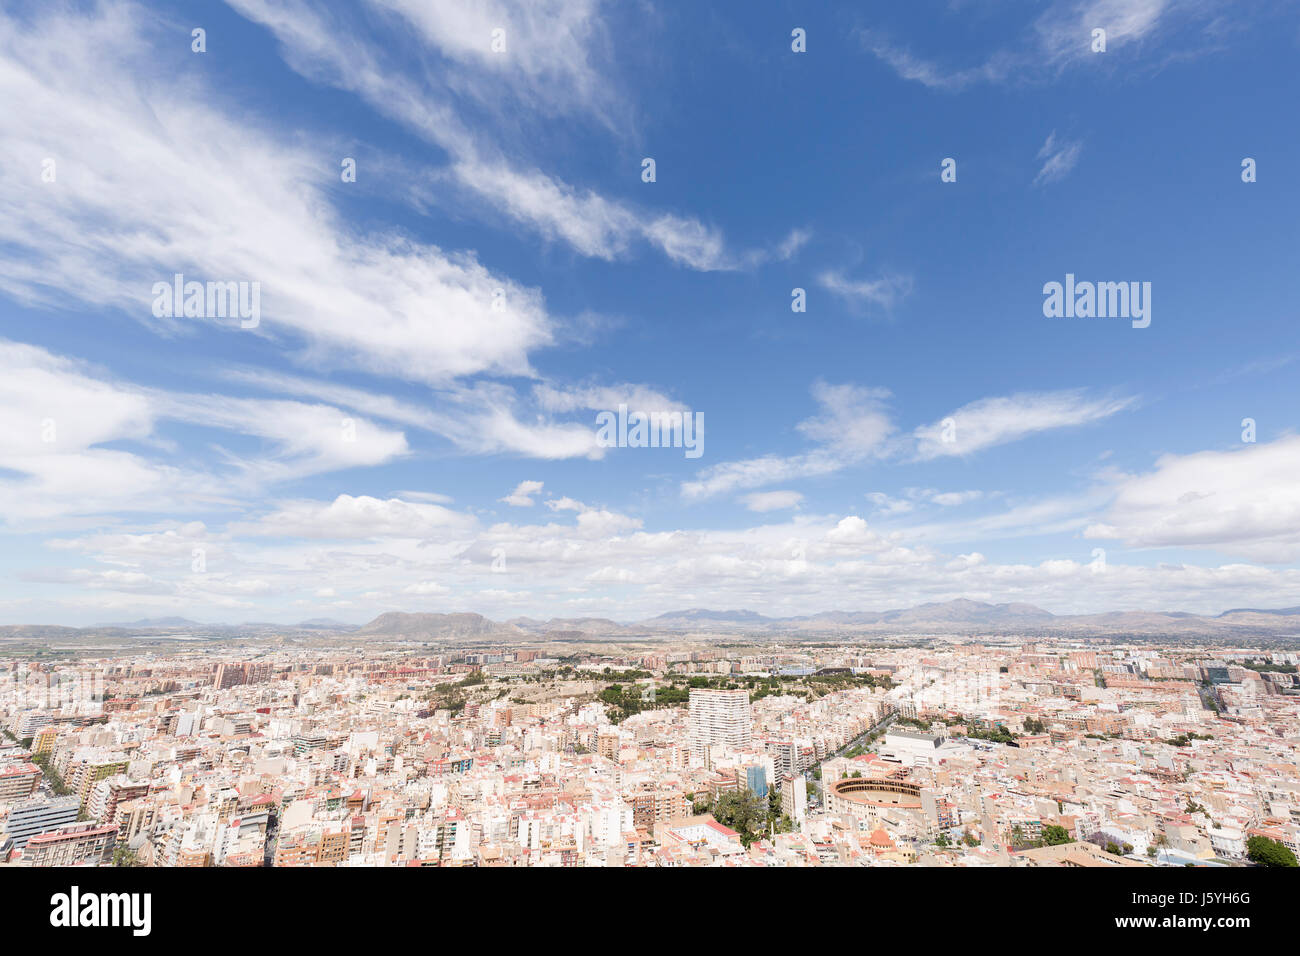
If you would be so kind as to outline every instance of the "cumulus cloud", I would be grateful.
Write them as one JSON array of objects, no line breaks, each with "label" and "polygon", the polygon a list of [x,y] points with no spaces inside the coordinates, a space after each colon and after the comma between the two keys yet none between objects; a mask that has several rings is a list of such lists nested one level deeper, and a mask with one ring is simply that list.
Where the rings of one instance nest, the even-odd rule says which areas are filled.
[{"label": "cumulus cloud", "polygon": [[1289,436],[1269,443],[1247,444],[1236,450],[1161,456],[1150,472],[1119,479],[1113,502],[1101,521],[1088,526],[1084,535],[1096,539],[1116,539],[1136,548],[1210,548],[1264,562],[1288,562],[1300,558],[1300,453],[1300,436]]},{"label": "cumulus cloud", "polygon": [[[997,562],[972,549],[945,553],[928,546],[908,528],[883,534],[858,515],[805,516],[743,529],[700,527],[645,531],[637,518],[604,509],[555,509],[555,521],[482,527],[470,514],[448,514],[400,500],[342,496],[331,501],[285,501],[262,519],[217,532],[196,523],[136,531],[62,538],[60,566],[29,569],[33,575],[59,575],[84,587],[59,609],[64,619],[81,607],[171,610],[257,606],[262,600],[367,618],[384,610],[467,608],[507,617],[520,613],[551,616],[571,609],[625,620],[647,617],[686,603],[703,606],[742,607],[791,616],[820,610],[882,609],[964,596],[979,600],[1030,602],[1058,612],[1110,610],[1120,607],[1215,612],[1244,604],[1279,606],[1300,587],[1300,571],[1244,565],[1127,564],[1112,551],[1103,574],[1096,571],[1086,553],[1050,555],[1037,563]],[[209,549],[209,573],[192,575],[188,557],[193,546]],[[8,612],[30,617],[32,602],[8,603]],[[507,558],[500,573],[493,568],[496,553]],[[317,597],[320,589],[333,589],[334,597]]]},{"label": "cumulus cloud", "polygon": [[543,482],[526,480],[519,483],[511,493],[499,500],[512,506],[519,507],[532,507],[535,503],[533,496],[541,492],[543,488]]}]

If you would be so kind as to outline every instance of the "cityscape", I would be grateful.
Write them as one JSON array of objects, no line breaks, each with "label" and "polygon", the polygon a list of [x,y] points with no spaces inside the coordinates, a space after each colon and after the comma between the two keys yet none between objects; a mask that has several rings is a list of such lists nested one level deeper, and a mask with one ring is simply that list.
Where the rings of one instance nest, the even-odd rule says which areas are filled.
[{"label": "cityscape", "polygon": [[[1300,0],[908,0],[896,3],[652,0],[0,0],[0,897],[23,946],[81,941],[370,949],[469,925],[494,942],[528,945],[553,928],[620,944],[646,914],[665,937],[711,939],[776,887],[795,892],[794,919],[763,919],[763,946],[852,936],[910,949],[980,923],[1023,948],[1109,934],[1292,932],[1300,830],[1300,347],[1297,331]],[[564,885],[527,871],[687,871]],[[676,890],[667,909],[625,890],[660,876]],[[824,886],[859,894],[849,910],[817,892]],[[801,869],[860,870],[819,885]]]},{"label": "cityscape", "polygon": [[212,638],[166,623],[100,632],[96,646],[69,645],[0,663],[0,859],[17,866],[214,867],[682,867],[1187,867],[1294,866],[1300,846],[1300,651],[1283,638],[1224,646],[1194,639],[1034,636],[960,633],[845,636],[834,632],[752,635],[720,613],[694,611],[708,630],[620,626],[609,620],[495,623],[475,615],[388,615],[370,628],[307,629]]}]

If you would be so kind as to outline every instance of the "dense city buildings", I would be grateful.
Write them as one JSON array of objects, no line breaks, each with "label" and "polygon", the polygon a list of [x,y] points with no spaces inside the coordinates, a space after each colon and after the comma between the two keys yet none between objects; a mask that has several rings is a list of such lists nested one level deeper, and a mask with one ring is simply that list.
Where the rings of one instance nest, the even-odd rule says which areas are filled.
[{"label": "dense city buildings", "polygon": [[1290,649],[979,636],[835,641],[751,640],[740,634],[604,643],[481,644],[411,640],[382,643],[189,643],[46,662],[0,659],[0,864],[17,867],[76,864],[172,867],[349,866],[1233,866],[1247,864],[1259,842],[1300,851],[1300,653]]}]

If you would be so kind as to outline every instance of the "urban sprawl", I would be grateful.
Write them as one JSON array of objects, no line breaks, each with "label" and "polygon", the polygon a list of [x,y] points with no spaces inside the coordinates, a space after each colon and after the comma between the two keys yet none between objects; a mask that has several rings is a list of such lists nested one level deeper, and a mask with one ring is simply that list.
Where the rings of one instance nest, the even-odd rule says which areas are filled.
[{"label": "urban sprawl", "polygon": [[158,648],[0,659],[0,865],[211,866],[1070,866],[1091,867],[1292,865],[1300,843],[1300,653],[1272,649],[974,637],[868,643],[746,643],[743,637],[682,638],[655,645],[553,643],[465,647],[411,640],[394,647],[174,643]]}]

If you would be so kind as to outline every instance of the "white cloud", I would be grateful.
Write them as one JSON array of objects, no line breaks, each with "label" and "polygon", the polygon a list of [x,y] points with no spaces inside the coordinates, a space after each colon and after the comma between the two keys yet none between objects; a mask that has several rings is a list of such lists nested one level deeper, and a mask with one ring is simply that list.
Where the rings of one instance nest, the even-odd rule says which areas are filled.
[{"label": "white cloud", "polygon": [[[381,0],[414,23],[427,51],[456,61],[414,80],[389,69],[377,46],[362,39],[355,25],[327,21],[321,10],[299,3],[271,3],[266,0],[227,0],[242,15],[269,28],[283,45],[286,62],[305,77],[355,93],[372,106],[448,152],[453,181],[492,207],[548,239],[562,240],[583,255],[609,260],[624,258],[638,240],[656,247],[672,261],[698,271],[743,269],[771,257],[762,250],[733,255],[720,232],[693,217],[654,212],[575,187],[535,168],[521,167],[486,137],[486,121],[472,124],[461,118],[469,100],[480,106],[509,98],[520,107],[491,123],[500,136],[519,126],[520,117],[535,113],[589,111],[610,125],[620,111],[609,92],[608,72],[594,56],[592,39],[601,36],[596,3],[495,3],[475,10],[404,0]],[[507,55],[491,54],[490,37],[493,22],[507,31]]]},{"label": "white cloud", "polygon": [[[272,483],[334,470],[383,464],[407,454],[405,435],[330,406],[171,392],[114,383],[83,364],[32,346],[0,340],[0,429],[8,438],[0,450],[0,467],[16,473],[18,478],[0,478],[0,516],[13,523],[125,511],[168,511],[230,505]],[[187,458],[155,433],[158,421],[171,420],[265,440],[260,456],[254,458],[217,448],[217,467],[170,464]],[[132,442],[139,450],[101,447],[110,442]]]},{"label": "white cloud", "polygon": [[1082,141],[1073,141],[1057,142],[1054,129],[1049,135],[1038,153],[1037,158],[1044,161],[1033,181],[1033,185],[1056,182],[1066,177],[1074,168],[1082,148]]},{"label": "white cloud", "polygon": [[519,507],[532,507],[535,503],[532,496],[541,492],[543,488],[543,482],[526,480],[519,483],[511,493],[499,500],[512,506]]},{"label": "white cloud", "polygon": [[1018,440],[1032,434],[1053,429],[1078,426],[1104,419],[1136,405],[1136,399],[1129,397],[1090,398],[1083,390],[1063,390],[1054,392],[1018,393],[1010,396],[981,399],[961,407],[940,421],[915,429],[916,457],[921,461],[945,456],[965,456],[986,448]]},{"label": "white cloud", "polygon": [[556,499],[551,499],[545,502],[546,506],[552,511],[574,511],[579,513],[583,513],[589,510],[584,503],[566,496]]},{"label": "white cloud", "polygon": [[1135,548],[1209,548],[1263,562],[1290,562],[1300,557],[1300,436],[1291,436],[1268,443],[1247,444],[1234,451],[1204,451],[1191,454],[1161,456],[1152,472],[1120,479],[1115,490],[1115,499],[1102,521],[1089,526],[1084,536],[1096,539],[1117,539]]},{"label": "white cloud", "polygon": [[1003,510],[990,512],[961,519],[947,519],[910,525],[903,530],[910,540],[941,543],[978,543],[992,540],[1078,533],[1086,526],[1098,509],[1104,506],[1111,497],[1105,488],[1093,488],[1083,492],[1015,502]]},{"label": "white cloud", "polygon": [[856,306],[876,305],[888,310],[912,292],[913,282],[911,276],[888,275],[872,280],[856,280],[848,278],[838,271],[829,270],[819,274],[818,283],[842,299]]},{"label": "white cloud", "polygon": [[956,92],[981,82],[997,83],[1004,80],[1015,70],[1016,58],[1005,53],[996,54],[983,63],[969,68],[949,69],[933,61],[916,56],[909,50],[892,43],[881,34],[865,30],[861,35],[862,44],[874,55],[889,66],[903,79],[918,82],[929,88],[951,92]]},{"label": "white cloud", "polygon": [[1099,27],[1106,31],[1107,53],[1115,52],[1145,39],[1155,33],[1163,19],[1167,25],[1172,15],[1211,13],[1219,4],[1205,0],[1193,0],[1189,3],[1173,0],[1071,0],[1052,4],[1035,22],[1034,27],[1042,53],[1051,64],[1060,64],[1083,61],[1098,54],[1092,52],[1092,31]]},{"label": "white cloud", "polygon": [[3,456],[28,456],[82,450],[108,441],[146,438],[153,430],[156,413],[148,397],[142,391],[124,389],[96,379],[88,366],[30,345],[0,340],[0,433],[4,434]]},{"label": "white cloud", "polygon": [[817,382],[811,392],[823,410],[820,415],[800,423],[797,428],[806,437],[818,443],[819,447],[806,453],[787,457],[771,455],[759,458],[722,463],[702,469],[699,479],[683,483],[680,490],[687,499],[701,499],[740,489],[752,488],[793,479],[831,474],[881,451],[894,428],[883,406],[888,391],[848,385],[833,385]]},{"label": "white cloud", "polygon": [[406,455],[409,450],[404,434],[345,413],[333,406],[304,404],[299,402],[157,392],[150,392],[159,416],[262,438],[271,445],[254,459],[223,450],[221,458],[259,486],[296,477],[354,467],[376,466]]},{"label": "white cloud", "polygon": [[657,412],[684,412],[689,409],[685,404],[671,399],[649,386],[634,384],[624,384],[604,386],[558,386],[547,383],[534,386],[534,396],[540,408],[550,413],[567,413],[581,410],[602,411],[617,411],[620,404],[626,405],[630,411]]},{"label": "white cloud", "polygon": [[952,507],[968,503],[982,497],[982,492],[975,490],[960,492],[951,492],[934,494],[929,501],[944,507]]},{"label": "white cloud", "polygon": [[913,501],[902,498],[896,498],[882,492],[870,492],[864,496],[875,505],[875,513],[886,517],[899,514],[905,514],[911,512],[916,505]]},{"label": "white cloud", "polygon": [[422,581],[407,586],[402,589],[402,593],[410,595],[424,596],[433,595],[441,595],[450,593],[450,588],[433,581]]},{"label": "white cloud", "polygon": [[274,537],[337,539],[421,538],[467,530],[474,524],[473,519],[438,505],[342,494],[330,502],[303,500],[282,503],[277,510],[255,521],[236,525],[235,533]]},{"label": "white cloud", "polygon": [[812,237],[812,232],[808,229],[796,228],[790,232],[786,238],[775,250],[775,258],[782,261],[789,260],[796,256]]},{"label": "white cloud", "polygon": [[[631,516],[589,508],[564,521],[479,527],[472,518],[413,508],[410,502],[343,496],[333,501],[287,502],[265,519],[218,533],[197,524],[61,540],[59,568],[30,568],[29,578],[75,582],[78,591],[49,614],[63,621],[87,608],[171,609],[193,614],[229,607],[319,607],[322,599],[365,619],[385,610],[468,608],[500,616],[552,616],[558,603],[626,621],[684,605],[746,607],[774,614],[804,614],[820,610],[882,609],[962,596],[991,601],[1027,601],[1058,612],[1112,610],[1116,608],[1177,609],[1216,613],[1231,605],[1283,606],[1300,587],[1300,570],[1228,565],[1128,565],[1113,551],[1102,575],[1089,568],[1089,545],[1030,564],[993,562],[977,551],[942,553],[925,546],[911,529],[881,534],[858,515],[795,516],[781,522],[740,529],[693,528],[648,532]],[[8,616],[32,621],[42,606],[26,598],[0,606]],[[208,574],[190,573],[189,547],[209,549]],[[518,597],[509,606],[483,594],[495,590]],[[493,555],[506,555],[506,573],[493,572]],[[68,567],[80,553],[89,559],[87,567]],[[335,591],[332,599],[314,597],[321,588]],[[101,610],[84,612],[103,621]]]},{"label": "white cloud", "polygon": [[[1185,56],[1213,47],[1214,28],[1229,5],[1228,0],[1053,0],[1007,44],[970,66],[950,66],[919,56],[877,31],[860,31],[862,46],[904,78],[944,92],[958,92],[982,83],[997,84],[1023,80],[1047,81],[1069,67],[1107,68],[1127,49],[1154,43],[1176,50],[1168,56]],[[1128,69],[1157,68],[1168,58],[1149,56],[1145,62],[1130,56],[1121,60]],[[1106,55],[1092,52],[1093,29],[1106,30]],[[1180,27],[1194,28],[1180,33]]]},{"label": "white cloud", "polygon": [[826,533],[827,540],[837,543],[857,544],[872,540],[872,534],[869,530],[867,522],[858,516],[849,516],[840,520],[835,527]]},{"label": "white cloud", "polygon": [[[611,99],[610,83],[602,68],[609,54],[600,16],[601,0],[477,0],[473,2],[429,3],[424,0],[371,0],[373,5],[396,11],[415,27],[424,43],[464,68],[474,68],[478,76],[486,75],[535,107],[550,110],[596,109]],[[450,71],[446,81],[457,86],[458,91],[473,94],[477,87]],[[504,51],[493,50],[493,30],[504,30]],[[248,9],[252,4],[236,3]]]},{"label": "white cloud", "polygon": [[[87,16],[45,11],[31,24],[0,18],[0,100],[0,165],[16,172],[0,180],[0,240],[10,248],[0,266],[0,291],[30,303],[118,307],[147,323],[163,322],[179,335],[222,324],[226,334],[288,336],[315,359],[431,382],[476,373],[531,374],[527,353],[552,341],[553,324],[538,293],[495,273],[467,253],[452,253],[399,236],[360,233],[333,210],[327,189],[338,176],[319,153],[281,140],[276,120],[223,108],[221,91],[204,87],[162,50],[158,26],[139,8],[109,0]],[[260,282],[262,319],[257,331],[239,330],[238,320],[154,319],[151,287],[176,273],[191,279]],[[56,182],[39,182],[42,157],[57,160]]]},{"label": "white cloud", "polygon": [[761,513],[796,508],[802,503],[804,496],[798,491],[781,491],[757,492],[744,496],[742,500],[747,508],[752,511]]},{"label": "white cloud", "polygon": [[[449,440],[463,453],[477,455],[508,453],[544,459],[560,459],[577,457],[600,458],[606,452],[598,443],[593,423],[557,422],[542,414],[534,415],[535,421],[523,421],[528,406],[510,386],[483,380],[472,386],[453,385],[434,390],[431,405],[413,405],[384,395],[332,383],[264,371],[243,369],[230,373],[232,378],[267,390],[318,398],[382,418],[425,430]],[[567,394],[555,386],[537,386],[533,398],[537,410],[550,413],[544,396]]]}]

